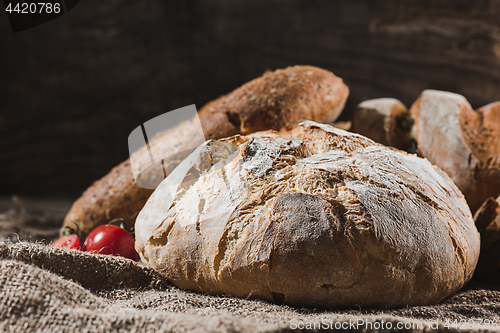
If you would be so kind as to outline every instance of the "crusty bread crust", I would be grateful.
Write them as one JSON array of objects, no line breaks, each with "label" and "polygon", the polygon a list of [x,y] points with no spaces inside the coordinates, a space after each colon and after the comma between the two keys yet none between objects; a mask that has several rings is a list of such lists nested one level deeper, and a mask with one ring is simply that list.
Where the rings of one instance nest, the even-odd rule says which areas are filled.
[{"label": "crusty bread crust", "polygon": [[500,281],[500,195],[496,200],[493,198],[488,198],[478,210],[474,217],[476,226],[480,233],[481,237],[481,247],[479,260],[474,275],[474,280],[488,283],[498,285]]},{"label": "crusty bread crust", "polygon": [[399,100],[391,98],[381,98],[377,99],[367,100],[358,105],[352,116],[350,131],[363,135],[377,142],[387,146],[391,146],[406,151],[409,149],[409,136],[408,132],[411,127],[409,113],[407,109]]},{"label": "crusty bread crust", "polygon": [[479,254],[479,236],[464,197],[446,174],[426,160],[378,144],[362,136],[337,129],[331,126],[307,121],[279,133],[271,131],[207,142],[190,155],[163,181],[150,198],[136,220],[136,249],[145,263],[158,271],[179,287],[204,292],[256,298],[302,306],[328,307],[361,306],[385,307],[435,303],[460,289],[472,276]]},{"label": "crusty bread crust", "polygon": [[409,110],[415,122],[412,132],[418,146],[418,153],[445,171],[464,194],[472,211],[475,212],[488,197],[497,197],[500,193],[500,103],[494,103],[474,111],[463,96],[447,92],[431,90],[425,90]]},{"label": "crusty bread crust", "polygon": [[[261,77],[251,81],[227,95],[209,103],[201,109],[198,115],[206,138],[217,139],[237,134],[246,134],[261,130],[274,129],[278,130],[284,126],[294,124],[303,119],[308,119],[324,122],[332,122],[337,118],[344,106],[350,90],[342,80],[330,72],[313,66],[294,66],[266,73]],[[141,209],[153,190],[136,187],[129,159],[116,167],[107,175],[90,186],[74,204],[65,218],[63,227],[68,225],[74,228],[74,222],[78,224],[84,236],[97,226],[106,223],[115,218],[130,218]],[[162,133],[149,142],[165,152],[165,156],[171,156],[165,163],[167,174],[192,151],[188,149],[193,138],[201,135],[191,123],[187,121],[172,129]],[[135,153],[134,158],[140,170],[145,170],[150,163],[149,151],[145,148]],[[140,177],[156,177],[146,171]]]}]

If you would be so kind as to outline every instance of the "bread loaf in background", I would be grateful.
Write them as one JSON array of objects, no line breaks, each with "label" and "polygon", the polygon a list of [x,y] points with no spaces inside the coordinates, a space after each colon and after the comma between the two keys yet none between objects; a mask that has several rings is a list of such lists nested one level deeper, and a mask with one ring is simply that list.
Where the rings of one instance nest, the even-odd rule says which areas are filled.
[{"label": "bread loaf in background", "polygon": [[487,198],[500,196],[500,103],[491,104],[474,111],[464,96],[453,93],[433,90],[425,90],[411,107],[410,113],[414,123],[411,134],[417,145],[417,151],[419,155],[424,157],[446,172],[464,194],[472,211],[475,212]]},{"label": "bread loaf in background", "polygon": [[391,146],[399,149],[408,151],[412,149],[409,146],[409,132],[412,124],[408,110],[399,100],[391,98],[380,98],[365,101],[359,104],[352,115],[350,131],[363,135],[377,142],[387,146]]},{"label": "bread loaf in background", "polygon": [[[342,111],[349,93],[349,89],[342,80],[330,72],[313,66],[294,66],[266,73],[262,76],[204,106],[198,114],[206,139],[216,139],[239,134],[248,134],[256,131],[272,129],[278,130],[284,126],[294,124],[303,119],[315,120],[321,122],[333,122]],[[84,236],[97,226],[106,223],[115,218],[129,219],[140,210],[153,191],[138,187],[135,183],[130,163],[127,159],[102,178],[91,185],[73,205],[65,218],[63,227],[68,226],[74,227],[74,223],[78,224]],[[166,152],[163,156],[171,156],[166,160],[165,169],[167,174],[191,152],[188,148],[193,136],[199,135],[191,121],[186,121],[173,129],[163,132],[149,143]],[[144,169],[151,163],[147,148],[145,147],[134,154],[135,161],[139,161],[138,167]],[[141,174],[142,177],[155,176]]]},{"label": "bread loaf in background", "polygon": [[500,285],[500,195],[496,200],[493,198],[488,198],[478,210],[474,216],[476,225],[481,235],[481,246],[480,255],[476,270],[473,278],[477,281]]},{"label": "bread loaf in background", "polygon": [[377,142],[413,153],[417,152],[419,156],[426,158],[446,172],[464,194],[472,211],[475,212],[486,199],[500,195],[500,102],[492,103],[474,111],[464,96],[448,92],[432,90],[424,90],[408,112],[405,106],[395,99],[385,98],[364,101],[359,104],[352,117],[351,131],[367,136]]},{"label": "bread loaf in background", "polygon": [[214,294],[227,294],[301,306],[328,307],[362,306],[385,307],[436,303],[460,289],[472,276],[479,254],[479,235],[464,197],[447,175],[427,160],[382,146],[365,137],[322,124],[306,121],[295,127],[285,129],[280,132],[270,131],[206,142],[181,163],[160,185],[149,199],[136,220],[136,248],[144,263],[158,271],[179,287]]}]

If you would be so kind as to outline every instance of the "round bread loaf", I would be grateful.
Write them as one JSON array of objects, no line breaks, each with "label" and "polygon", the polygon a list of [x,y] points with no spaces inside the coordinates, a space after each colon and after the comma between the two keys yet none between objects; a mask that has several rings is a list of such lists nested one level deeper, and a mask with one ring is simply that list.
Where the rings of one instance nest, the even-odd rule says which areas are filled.
[{"label": "round bread loaf", "polygon": [[196,150],[164,180],[149,199],[136,220],[136,249],[144,262],[165,276],[174,284],[182,288],[216,294],[228,294],[302,306],[328,307],[361,306],[387,307],[435,303],[460,289],[471,277],[479,256],[479,235],[464,197],[447,175],[427,160],[382,146],[365,137],[311,121],[280,132],[268,131],[207,142]]}]

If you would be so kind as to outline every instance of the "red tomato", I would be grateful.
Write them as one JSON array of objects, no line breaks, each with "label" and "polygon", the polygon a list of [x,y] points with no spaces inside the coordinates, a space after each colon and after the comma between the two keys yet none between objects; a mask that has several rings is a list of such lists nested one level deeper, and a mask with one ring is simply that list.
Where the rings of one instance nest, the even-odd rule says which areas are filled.
[{"label": "red tomato", "polygon": [[84,243],[83,250],[93,253],[100,254],[108,254],[128,258],[136,261],[139,259],[134,247],[134,237],[129,232],[124,229],[114,225],[109,224],[107,225],[102,225],[94,229],[87,237]]},{"label": "red tomato", "polygon": [[78,235],[74,234],[72,234],[60,238],[51,243],[50,246],[71,249],[80,250],[82,249],[80,241]]}]

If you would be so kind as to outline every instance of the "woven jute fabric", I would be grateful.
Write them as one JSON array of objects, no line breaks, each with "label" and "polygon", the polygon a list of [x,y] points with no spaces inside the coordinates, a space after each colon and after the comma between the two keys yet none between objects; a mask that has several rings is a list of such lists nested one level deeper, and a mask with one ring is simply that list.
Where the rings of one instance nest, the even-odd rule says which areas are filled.
[{"label": "woven jute fabric", "polygon": [[57,235],[55,230],[51,232],[47,229],[56,228],[57,223],[42,223],[31,217],[30,232],[21,234],[27,216],[12,213],[0,215],[0,262],[0,332],[252,332],[347,331],[381,332],[464,331],[500,331],[500,292],[496,287],[470,284],[453,296],[436,305],[410,307],[395,309],[367,309],[363,308],[333,309],[300,308],[254,300],[202,294],[179,289],[150,269],[127,259],[49,247],[46,235]]}]

